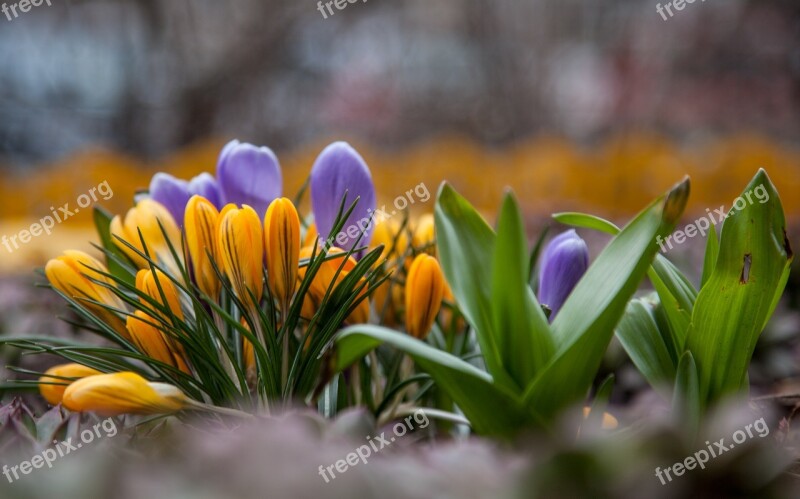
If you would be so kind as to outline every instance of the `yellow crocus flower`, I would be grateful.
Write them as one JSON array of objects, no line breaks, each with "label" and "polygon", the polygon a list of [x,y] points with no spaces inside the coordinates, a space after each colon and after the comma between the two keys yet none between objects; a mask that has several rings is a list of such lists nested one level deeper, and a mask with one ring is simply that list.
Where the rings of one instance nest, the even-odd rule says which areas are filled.
[{"label": "yellow crocus flower", "polygon": [[[164,206],[151,199],[143,199],[127,212],[124,219],[118,215],[113,218],[110,225],[110,230],[115,239],[115,244],[140,268],[149,268],[149,263],[141,256],[119,240],[124,241],[136,248],[141,253],[149,255],[150,259],[162,264],[175,276],[179,276],[183,262],[176,260],[169,248],[170,244],[176,252],[179,260],[183,260],[180,254],[181,248],[181,232],[172,216]],[[143,246],[139,233],[140,231],[145,243]]]},{"label": "yellow crocus flower", "polygon": [[424,340],[428,334],[440,309],[444,291],[444,278],[438,262],[435,258],[425,254],[419,254],[412,263],[406,279],[405,297],[406,315],[406,329],[411,336]]},{"label": "yellow crocus flower", "polygon": [[298,213],[290,200],[286,198],[280,198],[273,201],[269,206],[266,213],[264,224],[264,245],[266,253],[267,273],[268,284],[272,293],[282,305],[284,311],[286,310],[296,287],[300,249],[300,225]]},{"label": "yellow crocus flower", "polygon": [[101,303],[118,310],[126,310],[125,306],[121,299],[111,291],[110,287],[115,287],[114,281],[102,274],[107,274],[108,270],[102,263],[84,252],[75,250],[66,250],[63,255],[51,260],[46,264],[45,273],[48,280],[55,289],[79,302],[96,316],[124,337],[128,335],[123,320],[115,313],[101,306],[90,301]]},{"label": "yellow crocus flower", "polygon": [[187,374],[191,373],[184,359],[183,350],[178,342],[166,336],[164,332],[154,325],[153,318],[142,310],[138,310],[132,316],[127,317],[127,327],[134,345],[144,354],[156,360],[181,370]]},{"label": "yellow crocus flower", "polygon": [[170,384],[149,382],[138,374],[131,372],[110,373],[86,377],[69,385],[63,394],[63,406],[73,412],[95,412],[103,417],[125,414],[161,414],[177,412],[187,407],[190,402],[180,389]]},{"label": "yellow crocus flower", "polygon": [[198,195],[194,195],[189,201],[185,209],[184,227],[186,239],[186,248],[195,281],[200,290],[214,300],[219,296],[221,284],[211,262],[219,262],[217,226],[220,211],[208,200]]},{"label": "yellow crocus flower", "polygon": [[221,266],[231,283],[234,291],[242,302],[249,306],[257,306],[263,294],[263,263],[264,255],[261,219],[251,207],[244,205],[241,209],[229,204],[220,213],[218,228],[218,244]]},{"label": "yellow crocus flower", "polygon": [[89,376],[102,374],[100,371],[77,363],[70,363],[55,366],[47,370],[39,379],[40,383],[39,388],[41,394],[49,404],[54,405],[61,403],[65,389],[75,380],[71,381],[61,378],[73,378],[76,380]]},{"label": "yellow crocus flower", "polygon": [[[178,319],[183,319],[178,290],[172,281],[161,271],[156,269],[155,274],[149,269],[140,269],[136,276],[136,289],[145,294],[164,307],[169,309]],[[164,321],[170,322],[169,316],[159,311],[155,310]],[[152,306],[149,303],[145,305],[149,308]]]}]

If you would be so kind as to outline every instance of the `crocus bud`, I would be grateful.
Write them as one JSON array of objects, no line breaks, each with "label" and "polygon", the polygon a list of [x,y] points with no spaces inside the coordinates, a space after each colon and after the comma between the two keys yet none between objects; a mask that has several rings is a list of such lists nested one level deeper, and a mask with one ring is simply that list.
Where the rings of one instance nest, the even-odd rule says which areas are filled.
[{"label": "crocus bud", "polygon": [[217,245],[218,240],[217,227],[219,212],[212,202],[199,195],[195,195],[189,201],[185,210],[184,229],[186,237],[186,248],[193,278],[201,291],[214,300],[219,296],[221,284],[212,264],[219,260]]},{"label": "crocus bud", "polygon": [[224,271],[231,283],[234,291],[241,301],[249,306],[257,306],[263,294],[263,239],[261,219],[251,207],[246,205],[240,209],[228,204],[220,213],[218,231],[218,247],[221,267]]},{"label": "crocus bud", "polygon": [[161,172],[154,174],[149,187],[149,193],[152,199],[159,203],[167,209],[176,223],[182,222],[184,215],[184,209],[190,197],[189,188],[189,184],[186,180],[179,179],[168,173]]},{"label": "crocus bud", "polygon": [[315,223],[311,223],[307,228],[306,233],[303,239],[302,243],[302,247],[313,247],[316,241],[318,241],[319,237]]},{"label": "crocus bud", "polygon": [[538,297],[541,304],[547,306],[551,311],[549,318],[551,323],[565,302],[572,291],[588,268],[589,260],[588,249],[585,243],[573,229],[559,235],[550,242],[543,253],[539,279]]},{"label": "crocus bud", "polygon": [[298,213],[290,200],[286,198],[279,198],[271,203],[266,213],[264,224],[264,245],[266,253],[267,273],[268,284],[273,294],[286,311],[296,286],[300,249],[300,225]]},{"label": "crocus bud", "polygon": [[[369,245],[373,223],[371,218],[376,206],[375,189],[369,169],[360,154],[346,142],[335,142],[324,149],[315,162],[311,170],[309,182],[312,208],[319,233],[322,238],[328,241],[330,246],[334,245],[346,250]],[[347,196],[344,207],[346,211],[358,198],[358,202],[338,234],[331,233],[345,195]]]},{"label": "crocus bud", "polygon": [[[110,225],[110,230],[115,239],[115,244],[140,268],[149,268],[148,262],[121,241],[125,241],[143,254],[149,255],[150,259],[162,264],[175,276],[179,276],[183,262],[180,254],[181,248],[181,232],[173,217],[163,205],[151,199],[143,199],[127,212],[124,220],[118,215],[113,218]],[[170,244],[175,251],[179,260],[175,259],[170,248]],[[143,246],[139,233],[140,231],[145,243]]]},{"label": "crocus bud", "polygon": [[[158,270],[154,273],[148,269],[141,269],[136,276],[136,286],[137,290],[146,295],[166,309],[169,309],[173,315],[182,320],[183,314],[181,309],[180,298],[178,291],[174,284],[165,274]],[[165,321],[169,322],[170,318],[168,314],[155,310]],[[151,307],[150,303],[145,306]]]},{"label": "crocus bud", "polygon": [[211,174],[204,172],[191,179],[188,184],[188,188],[190,196],[198,195],[208,200],[219,210],[224,204],[224,197],[220,186],[218,182]]},{"label": "crocus bud", "polygon": [[74,299],[121,335],[127,338],[127,333],[122,320],[117,314],[93,302],[101,303],[118,310],[126,310],[125,306],[121,299],[111,291],[110,287],[115,287],[113,281],[105,275],[109,270],[100,262],[82,251],[68,250],[63,255],[49,261],[45,268],[46,276],[52,286],[65,295]]},{"label": "crocus bud", "polygon": [[95,369],[75,363],[56,365],[48,370],[39,379],[39,389],[41,394],[49,404],[54,405],[61,403],[65,389],[69,385],[76,380],[89,376],[97,375],[102,373]]},{"label": "crocus bud", "polygon": [[226,203],[252,206],[260,216],[264,214],[269,204],[281,195],[282,189],[282,176],[278,159],[271,149],[233,140],[224,147],[219,158],[217,168],[217,176]]},{"label": "crocus bud", "polygon": [[370,248],[373,249],[382,244],[383,248],[381,256],[376,262],[376,266],[381,264],[386,259],[392,260],[405,253],[409,245],[409,241],[408,232],[402,228],[400,223],[395,220],[387,219],[376,224],[372,238]]},{"label": "crocus bud", "polygon": [[445,280],[438,262],[435,258],[425,254],[420,254],[413,261],[406,278],[405,298],[406,314],[406,329],[411,336],[424,340],[428,334],[440,309],[444,291]]},{"label": "crocus bud", "polygon": [[152,317],[142,310],[136,310],[133,316],[127,317],[127,327],[133,343],[141,352],[149,357],[189,374],[190,371],[184,359],[183,350],[178,343],[165,335]]},{"label": "crocus bud", "polygon": [[110,373],[86,377],[69,385],[63,394],[63,406],[73,412],[94,412],[104,417],[126,414],[166,414],[180,411],[188,405],[188,400],[181,390],[172,385],[161,383],[149,382],[138,374],[131,372]]}]

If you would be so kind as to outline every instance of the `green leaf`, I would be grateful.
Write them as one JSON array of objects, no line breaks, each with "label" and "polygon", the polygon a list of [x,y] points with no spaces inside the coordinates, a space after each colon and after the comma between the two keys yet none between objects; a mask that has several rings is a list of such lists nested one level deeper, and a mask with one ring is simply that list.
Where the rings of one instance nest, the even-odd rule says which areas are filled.
[{"label": "green leaf", "polygon": [[671,232],[685,207],[689,191],[689,181],[686,179],[653,203],[616,236],[595,261],[573,291],[551,325],[557,344],[557,355],[528,389],[524,401],[546,417],[551,416],[585,396],[593,380],[609,342],[629,300],[649,267],[657,250],[656,237]]},{"label": "green leaf", "polygon": [[669,331],[671,338],[669,345],[676,359],[684,349],[687,331],[691,322],[691,315],[697,295],[697,291],[688,279],[668,260],[663,255],[658,254],[647,274],[659,296],[661,304],[666,314],[669,324]]},{"label": "green leaf", "polygon": [[517,203],[512,194],[508,193],[505,197],[499,218],[492,270],[491,302],[493,314],[494,331],[497,336],[497,344],[502,362],[518,386],[527,386],[538,370],[545,366],[550,359],[555,350],[548,322],[528,283],[527,274],[521,271],[526,267],[528,256],[525,232]]},{"label": "green leaf", "polygon": [[690,350],[682,355],[678,366],[672,404],[674,416],[678,419],[690,435],[696,434],[699,427],[702,408],[702,403],[700,398],[698,374],[695,361]]},{"label": "green leaf", "polygon": [[[719,251],[713,271],[698,295],[687,340],[688,349],[693,353],[699,374],[701,398],[707,402],[712,402],[727,394],[747,390],[745,376],[757,341],[776,305],[787,281],[792,255],[785,230],[785,220],[780,197],[763,168],[756,175],[737,200],[727,217],[721,232]],[[736,204],[745,205],[737,211]]]},{"label": "green leaf", "polygon": [[673,356],[664,336],[670,333],[660,331],[654,312],[655,305],[647,299],[634,299],[628,304],[626,312],[616,329],[616,335],[625,350],[637,368],[653,388],[663,394],[669,393],[669,388],[675,380],[677,356]]},{"label": "green leaf", "polygon": [[703,287],[710,277],[716,264],[717,259],[719,252],[719,241],[715,225],[711,224],[709,231],[704,258],[704,263],[701,282],[701,288]]},{"label": "green leaf", "polygon": [[386,343],[408,354],[420,368],[429,374],[436,382],[438,387],[449,395],[469,420],[474,430],[478,433],[495,436],[509,436],[529,425],[535,416],[523,407],[518,396],[497,385],[489,374],[454,356],[436,349],[421,341],[399,332],[378,326],[364,325],[356,325],[344,329],[337,335],[334,366],[337,372],[346,368],[380,345]]},{"label": "green leaf", "polygon": [[555,220],[566,225],[582,228],[592,229],[612,235],[618,234],[620,230],[616,225],[611,222],[599,217],[593,215],[575,212],[564,212],[551,215]]},{"label": "green leaf", "polygon": [[435,207],[435,227],[437,239],[437,250],[443,272],[465,318],[475,330],[487,369],[496,382],[514,392],[521,390],[504,368],[496,335],[494,330],[490,283],[492,282],[491,265],[495,247],[495,234],[486,222],[474,208],[447,183],[443,183],[439,191]]}]

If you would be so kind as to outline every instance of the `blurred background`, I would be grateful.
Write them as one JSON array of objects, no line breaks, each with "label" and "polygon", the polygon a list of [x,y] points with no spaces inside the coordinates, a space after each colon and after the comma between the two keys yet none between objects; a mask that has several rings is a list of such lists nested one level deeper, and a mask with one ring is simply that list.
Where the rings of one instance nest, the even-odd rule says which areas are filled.
[{"label": "blurred background", "polygon": [[[350,140],[368,160],[382,197],[389,201],[423,181],[434,191],[445,177],[490,214],[506,185],[511,185],[521,197],[532,224],[539,225],[553,210],[586,209],[622,221],[688,172],[693,178],[694,197],[688,215],[732,201],[759,166],[767,168],[792,214],[800,208],[794,195],[800,188],[800,4],[792,0],[720,0],[691,4],[666,22],[656,11],[656,1],[609,0],[601,4],[587,0],[379,0],[351,3],[324,16],[313,1],[241,0],[124,0],[102,1],[60,0],[0,22],[0,233],[11,235],[107,179],[115,196],[102,204],[117,213],[129,207],[135,189],[146,187],[154,171],[165,170],[183,177],[214,170],[219,149],[231,137],[273,147],[285,170],[285,193],[292,196],[303,183],[315,156],[330,140]],[[20,251],[1,251],[0,267],[8,272],[27,272],[67,246],[86,247],[90,212],[86,211],[58,226],[53,235],[35,238]]]},{"label": "blurred background", "polygon": [[[323,14],[313,1],[241,0],[141,0],[87,1],[73,0],[35,7],[13,19],[0,16],[0,233],[13,234],[107,179],[115,197],[101,204],[118,213],[129,206],[135,189],[146,187],[154,171],[165,170],[186,178],[214,168],[220,147],[233,137],[274,148],[285,170],[285,193],[292,196],[304,181],[314,157],[329,140],[348,139],[363,153],[373,171],[381,195],[389,201],[423,181],[434,190],[445,177],[489,213],[506,185],[514,186],[534,224],[559,209],[584,209],[623,220],[688,172],[693,177],[694,197],[688,216],[732,201],[759,166],[767,168],[791,213],[800,208],[794,195],[800,187],[800,4],[793,0],[719,1],[690,4],[666,22],[656,11],[656,1],[609,0],[601,4],[587,0],[421,0],[356,2]],[[58,226],[52,237],[40,237],[2,260],[4,269],[25,271],[68,244],[80,244],[91,215],[87,211]]]}]

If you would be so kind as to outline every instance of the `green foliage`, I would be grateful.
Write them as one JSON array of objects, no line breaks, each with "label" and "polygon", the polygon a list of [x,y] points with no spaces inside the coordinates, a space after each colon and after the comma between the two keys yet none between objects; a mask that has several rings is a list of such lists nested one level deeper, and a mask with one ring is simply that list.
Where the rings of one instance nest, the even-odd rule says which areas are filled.
[{"label": "green foliage", "polygon": [[557,415],[587,395],[607,345],[628,301],[649,267],[657,248],[654,239],[671,231],[684,208],[688,194],[688,181],[684,181],[652,204],[614,238],[588,270],[550,326],[527,282],[529,267],[525,235],[516,201],[510,193],[506,195],[495,234],[473,207],[445,183],[440,190],[436,205],[436,233],[442,268],[463,313],[478,337],[487,374],[463,360],[394,331],[379,327],[357,326],[349,327],[336,337],[336,369],[342,370],[370,350],[387,343],[409,354],[459,406],[479,433],[506,436],[531,427],[549,428]]}]

